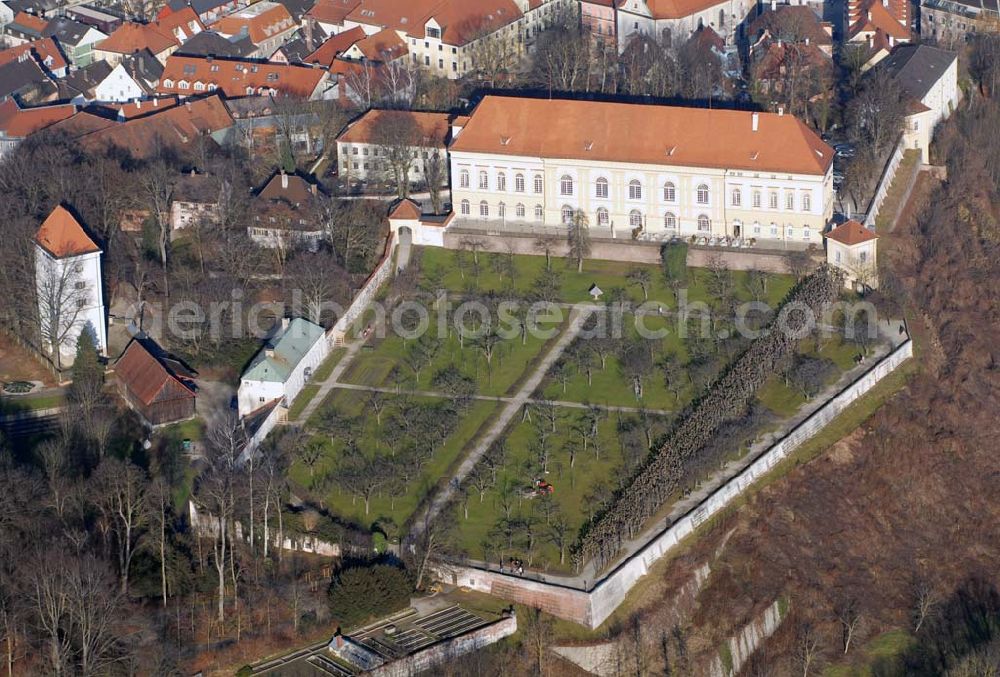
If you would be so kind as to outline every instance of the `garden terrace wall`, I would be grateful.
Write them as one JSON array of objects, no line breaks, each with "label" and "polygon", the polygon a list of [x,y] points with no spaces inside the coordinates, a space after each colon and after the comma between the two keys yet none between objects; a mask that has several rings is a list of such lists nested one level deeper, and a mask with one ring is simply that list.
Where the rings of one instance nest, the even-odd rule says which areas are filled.
[{"label": "garden terrace wall", "polygon": [[[715,381],[669,434],[659,448],[651,451],[646,461],[605,509],[584,527],[577,542],[578,557],[586,561],[594,560],[601,569],[621,551],[623,543],[641,532],[646,521],[662,507],[686,480],[690,461],[705,447],[723,423],[743,414],[751,404],[758,390],[775,371],[784,359],[794,351],[796,343],[792,333],[805,324],[805,316],[790,314],[785,319],[788,326],[778,331],[770,331],[755,340]],[[786,298],[783,309],[799,303],[808,306],[816,318],[820,317],[823,305],[835,299],[841,282],[836,272],[824,268],[799,283]],[[782,319],[780,312],[772,328]]]},{"label": "garden terrace wall", "polygon": [[479,650],[515,633],[517,629],[517,616],[512,614],[503,619],[461,635],[438,642],[415,653],[389,663],[365,673],[374,677],[408,677],[426,672],[435,666],[449,662],[465,654]]},{"label": "garden terrace wall", "polygon": [[394,272],[394,257],[395,241],[394,236],[391,232],[387,237],[382,257],[375,269],[365,282],[342,316],[337,321],[327,334],[333,346],[342,346],[348,331],[353,323],[359,318],[374,299],[381,286]]},{"label": "garden terrace wall", "polygon": [[577,579],[567,578],[567,585],[527,580],[511,575],[485,571],[466,566],[442,565],[435,571],[441,580],[491,594],[515,602],[538,607],[558,617],[595,629],[601,625],[625,599],[629,591],[641,577],[647,574],[655,563],[683,540],[693,534],[699,526],[722,510],[778,464],[913,355],[913,342],[909,339],[837,394],[697,506],[653,538],[640,550],[626,559],[588,591],[571,587]]}]

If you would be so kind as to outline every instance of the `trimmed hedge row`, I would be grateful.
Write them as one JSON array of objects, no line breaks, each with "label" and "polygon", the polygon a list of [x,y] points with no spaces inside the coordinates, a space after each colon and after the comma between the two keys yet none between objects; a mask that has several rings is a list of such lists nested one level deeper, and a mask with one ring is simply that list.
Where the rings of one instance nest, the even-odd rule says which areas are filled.
[{"label": "trimmed hedge row", "polygon": [[679,421],[660,447],[652,452],[644,464],[624,487],[620,489],[607,507],[582,528],[574,549],[574,557],[578,563],[596,558],[601,567],[619,552],[624,542],[640,531],[642,527],[681,486],[686,463],[703,448],[725,421],[744,415],[755,399],[757,391],[794,351],[800,333],[806,327],[810,312],[819,319],[823,306],[836,298],[843,284],[839,273],[825,266],[798,284],[789,294],[768,331],[753,341],[747,349],[707,390]]}]

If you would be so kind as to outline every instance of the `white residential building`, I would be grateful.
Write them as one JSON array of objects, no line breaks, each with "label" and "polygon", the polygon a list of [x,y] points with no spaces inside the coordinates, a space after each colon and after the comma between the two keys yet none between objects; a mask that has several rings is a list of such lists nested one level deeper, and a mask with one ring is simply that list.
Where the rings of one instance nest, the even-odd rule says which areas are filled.
[{"label": "white residential building", "polygon": [[280,400],[281,406],[288,407],[330,352],[330,342],[323,328],[303,318],[296,318],[291,320],[285,319],[276,333],[253,359],[241,378],[238,394],[238,412],[241,417],[246,416],[276,400]]},{"label": "white residential building", "polygon": [[634,104],[486,96],[467,119],[454,122],[450,150],[453,201],[457,223],[487,223],[490,229],[521,229],[564,224],[582,212],[591,227],[610,229],[616,237],[629,237],[631,233],[718,237],[748,237],[816,245],[833,211],[832,149],[802,122],[789,115]]},{"label": "white residential building", "polygon": [[617,0],[617,32],[620,50],[624,49],[630,40],[637,34],[669,42],[677,47],[687,40],[694,31],[703,26],[711,28],[730,45],[735,43],[738,28],[758,4],[749,0],[698,0],[688,3],[681,3],[670,0]]},{"label": "white residential building", "polygon": [[82,331],[88,327],[93,331],[98,351],[105,355],[107,351],[107,316],[104,305],[101,262],[102,250],[87,234],[71,213],[62,206],[57,206],[40,227],[35,238],[35,277],[41,341],[58,367],[70,366],[75,359],[77,339]]},{"label": "white residential building", "polygon": [[128,102],[145,97],[147,92],[128,71],[122,63],[118,63],[107,77],[98,84],[94,89],[95,100],[102,102]]},{"label": "white residential building", "polygon": [[877,235],[855,220],[849,220],[825,234],[827,261],[829,265],[844,272],[845,276],[845,286],[861,291],[877,287]]},{"label": "white residential building", "polygon": [[397,0],[364,0],[343,19],[343,30],[359,26],[370,36],[388,28],[394,30],[405,42],[413,64],[442,77],[456,79],[474,70],[477,50],[494,40],[504,41],[515,55],[521,54],[541,27],[562,7],[575,8],[575,3],[565,0],[415,0],[401,3]]},{"label": "white residential building", "polygon": [[388,131],[412,132],[415,142],[410,148],[414,158],[409,173],[409,180],[413,185],[421,184],[426,179],[429,162],[440,162],[443,182],[447,182],[447,143],[450,130],[449,124],[450,114],[444,113],[371,109],[348,125],[336,139],[339,161],[339,175],[343,178],[364,181],[383,178],[389,169],[381,153],[384,146],[394,145],[392,140],[380,138]]},{"label": "white residential building", "polygon": [[930,163],[929,149],[935,127],[949,116],[958,106],[960,95],[957,78],[958,59],[955,53],[924,45],[907,44],[899,46],[878,66],[887,70],[899,84],[907,103],[907,115],[904,125],[904,144],[906,148],[920,149],[923,163]]}]

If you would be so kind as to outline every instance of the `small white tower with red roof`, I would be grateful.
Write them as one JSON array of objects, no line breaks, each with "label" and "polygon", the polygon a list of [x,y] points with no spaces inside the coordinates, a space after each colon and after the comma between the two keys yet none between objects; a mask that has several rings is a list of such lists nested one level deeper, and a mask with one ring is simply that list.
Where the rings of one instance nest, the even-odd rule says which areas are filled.
[{"label": "small white tower with red roof", "polygon": [[40,227],[35,237],[35,273],[39,318],[40,340],[59,369],[72,365],[75,358],[77,340],[84,328],[89,326],[92,330],[98,352],[107,354],[107,318],[103,295],[101,260],[102,250],[86,232],[77,219],[64,206],[57,206]]}]

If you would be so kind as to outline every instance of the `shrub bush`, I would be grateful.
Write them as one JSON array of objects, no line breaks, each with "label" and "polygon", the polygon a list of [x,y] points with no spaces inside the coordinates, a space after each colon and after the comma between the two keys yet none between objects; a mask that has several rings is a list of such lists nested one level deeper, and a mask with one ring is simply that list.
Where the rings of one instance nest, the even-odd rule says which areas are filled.
[{"label": "shrub bush", "polygon": [[406,570],[387,564],[368,563],[345,567],[334,575],[328,593],[328,598],[332,614],[345,626],[355,626],[369,619],[386,615],[405,608],[409,603],[410,596],[414,590],[413,584]]}]

